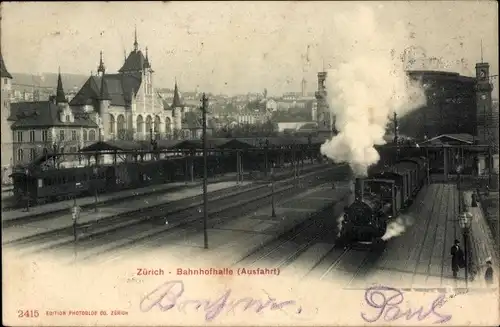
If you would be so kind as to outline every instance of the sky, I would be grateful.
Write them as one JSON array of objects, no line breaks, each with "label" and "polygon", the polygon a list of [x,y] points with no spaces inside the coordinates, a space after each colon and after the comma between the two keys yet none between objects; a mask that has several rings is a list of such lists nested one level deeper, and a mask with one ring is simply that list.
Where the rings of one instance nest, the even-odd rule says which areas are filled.
[{"label": "sky", "polygon": [[[2,2],[1,45],[5,64],[10,72],[39,74],[43,72],[57,72],[59,66],[62,72],[89,75],[96,72],[101,50],[108,72],[115,72],[123,65],[125,51],[129,53],[133,47],[135,26],[137,26],[139,46],[143,51],[147,45],[153,69],[155,87],[172,88],[176,77],[181,90],[195,90],[233,95],[251,92],[262,92],[266,87],[270,95],[300,91],[301,80],[305,77],[308,83],[307,92],[313,92],[317,87],[317,72],[349,61],[349,48],[358,44],[355,35],[333,23],[334,17],[349,16],[362,7],[372,11],[378,23],[373,33],[383,33],[389,39],[394,28],[403,29],[407,38],[398,42],[399,48],[414,53],[415,63],[409,68],[454,71],[473,77],[475,63],[481,61],[481,39],[483,46],[483,59],[491,64],[491,75],[498,75],[498,6],[496,1],[334,2],[238,2],[102,2]],[[424,56],[440,58],[440,63],[418,60]],[[366,55],[375,50],[366,43]],[[496,78],[494,94],[498,94],[498,80]],[[359,29],[374,27],[360,24]]]}]

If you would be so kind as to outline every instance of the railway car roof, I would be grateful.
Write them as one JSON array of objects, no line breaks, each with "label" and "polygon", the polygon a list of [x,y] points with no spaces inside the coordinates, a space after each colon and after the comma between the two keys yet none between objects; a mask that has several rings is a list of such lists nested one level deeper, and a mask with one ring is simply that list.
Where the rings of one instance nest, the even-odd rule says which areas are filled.
[{"label": "railway car roof", "polygon": [[402,183],[402,180],[403,176],[400,172],[396,171],[380,171],[382,172],[375,173],[368,177],[371,179],[371,178],[384,179],[395,180],[398,184]]},{"label": "railway car roof", "polygon": [[412,171],[416,169],[418,169],[418,164],[412,161],[403,161],[396,163],[394,166],[394,170],[399,173],[403,174],[407,172]]},{"label": "railway car roof", "polygon": [[398,161],[401,162],[413,162],[420,166],[424,166],[426,162],[425,158],[419,157],[407,157],[409,158],[404,158]]}]

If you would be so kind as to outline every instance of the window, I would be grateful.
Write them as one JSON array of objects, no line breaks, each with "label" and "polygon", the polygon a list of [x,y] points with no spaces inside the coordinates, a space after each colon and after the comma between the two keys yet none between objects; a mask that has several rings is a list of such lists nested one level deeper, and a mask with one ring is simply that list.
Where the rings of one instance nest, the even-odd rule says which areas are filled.
[{"label": "window", "polygon": [[17,134],[17,141],[19,142],[23,142],[23,133],[22,131],[18,131]]},{"label": "window", "polygon": [[48,150],[49,149],[45,148],[43,150],[43,155],[46,156],[48,155]]},{"label": "window", "polygon": [[5,78],[3,79],[4,85],[8,84],[8,78]]},{"label": "window", "polygon": [[72,140],[75,141],[77,140],[77,133],[74,129],[72,132]]},{"label": "window", "polygon": [[65,120],[66,122],[70,122],[70,116],[68,115],[66,115]]},{"label": "window", "polygon": [[59,134],[60,141],[64,141],[65,137],[65,133],[64,130],[60,130],[60,134],[59,132],[60,136]]},{"label": "window", "polygon": [[23,153],[23,149],[18,149],[17,156],[17,158],[18,162],[22,162],[24,158],[22,157],[24,157]]},{"label": "window", "polygon": [[88,140],[88,137],[87,130],[84,129],[83,132],[83,140],[86,141]]},{"label": "window", "polygon": [[35,142],[35,131],[30,131],[30,142]]},{"label": "window", "polygon": [[45,142],[48,140],[48,132],[47,130],[43,130],[42,133],[42,141]]},{"label": "window", "polygon": [[36,156],[36,152],[35,149],[30,149],[30,161],[33,161],[34,160]]},{"label": "window", "polygon": [[89,133],[89,141],[95,141],[95,136],[96,138],[95,131],[96,130],[90,130]]}]

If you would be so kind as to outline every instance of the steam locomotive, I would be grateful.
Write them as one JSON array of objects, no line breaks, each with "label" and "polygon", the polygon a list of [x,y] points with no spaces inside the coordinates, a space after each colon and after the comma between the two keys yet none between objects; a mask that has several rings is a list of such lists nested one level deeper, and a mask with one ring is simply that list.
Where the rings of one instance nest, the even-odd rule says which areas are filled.
[{"label": "steam locomotive", "polygon": [[351,205],[345,208],[338,243],[344,245],[359,242],[367,242],[378,243],[386,232],[388,224],[399,216],[402,210],[410,205],[427,179],[427,160],[423,157],[413,157],[399,160],[394,165],[376,168],[369,171],[365,179],[357,178],[355,184],[355,200]]}]

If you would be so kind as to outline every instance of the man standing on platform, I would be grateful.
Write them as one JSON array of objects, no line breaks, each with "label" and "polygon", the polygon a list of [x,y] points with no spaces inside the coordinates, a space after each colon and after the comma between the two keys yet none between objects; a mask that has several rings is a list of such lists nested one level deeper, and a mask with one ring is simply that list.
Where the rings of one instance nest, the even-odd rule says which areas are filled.
[{"label": "man standing on platform", "polygon": [[493,283],[493,271],[491,258],[488,258],[486,261],[487,267],[484,278],[487,285],[490,288]]},{"label": "man standing on platform", "polygon": [[451,248],[452,261],[452,265],[453,277],[457,279],[458,272],[461,266],[464,266],[464,254],[462,250],[459,245],[460,243],[457,239],[456,241],[455,239],[454,244]]}]

